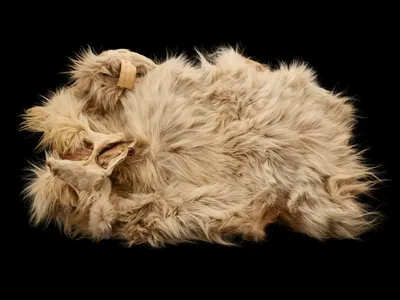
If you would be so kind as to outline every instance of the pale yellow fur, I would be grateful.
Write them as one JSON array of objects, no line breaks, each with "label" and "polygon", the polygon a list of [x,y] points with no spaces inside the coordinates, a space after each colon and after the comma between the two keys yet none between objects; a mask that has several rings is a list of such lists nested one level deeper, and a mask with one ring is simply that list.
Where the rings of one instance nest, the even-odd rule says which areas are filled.
[{"label": "pale yellow fur", "polygon": [[[377,215],[359,201],[359,197],[367,192],[376,178],[350,143],[355,117],[354,109],[347,98],[332,93],[319,86],[312,71],[303,64],[282,65],[276,71],[249,60],[232,48],[223,48],[207,58],[199,53],[199,64],[195,65],[182,57],[172,57],[157,65],[144,56],[125,50],[107,51],[98,56],[89,51],[78,57],[71,72],[73,83],[57,92],[42,105],[27,109],[23,126],[26,130],[42,132],[41,147],[53,149],[48,154],[48,166],[35,166],[26,193],[31,202],[32,219],[36,225],[43,221],[57,221],[71,236],[84,236],[95,239],[116,238],[126,241],[129,245],[143,243],[158,247],[168,244],[200,240],[230,245],[232,236],[238,235],[251,240],[264,240],[266,225],[279,221],[297,231],[318,239],[337,238],[357,238],[372,227]],[[58,158],[62,153],[73,152],[87,144],[101,145],[105,140],[136,140],[135,155],[124,159],[109,176],[101,177],[101,184],[83,194],[82,189],[71,186],[71,180],[83,180],[83,173],[71,172],[65,179],[55,175],[51,166],[58,163],[64,171],[68,164],[78,169],[83,167],[77,162],[64,162]],[[132,91],[117,86],[121,56],[131,61],[143,75]]]}]

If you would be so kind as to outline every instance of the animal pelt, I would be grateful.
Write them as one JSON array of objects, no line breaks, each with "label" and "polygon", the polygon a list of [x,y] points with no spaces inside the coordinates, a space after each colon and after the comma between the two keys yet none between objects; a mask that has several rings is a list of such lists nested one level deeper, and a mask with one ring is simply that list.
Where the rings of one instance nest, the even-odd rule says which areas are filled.
[{"label": "animal pelt", "polygon": [[[72,83],[57,91],[40,105],[26,109],[22,129],[41,133],[40,148],[46,150],[46,165],[34,165],[25,192],[30,202],[32,222],[36,225],[46,222],[57,222],[71,237],[85,237],[97,240],[112,238],[126,241],[128,245],[145,244],[157,247],[184,242],[204,241],[232,245],[234,236],[259,242],[265,238],[265,229],[268,224],[279,222],[299,232],[320,240],[335,238],[355,239],[374,226],[378,214],[360,201],[360,196],[368,193],[376,177],[351,142],[356,116],[351,99],[324,89],[317,83],[315,73],[303,63],[281,64],[277,70],[251,60],[232,48],[223,48],[209,56],[198,53],[198,61],[190,62],[183,56],[170,57],[158,64],[143,56],[127,50],[110,50],[97,55],[89,50],[76,57],[70,72]],[[134,141],[135,154],[130,157],[124,149],[107,170],[93,164],[93,158],[109,145],[121,141]],[[122,57],[130,61],[138,69],[138,77],[133,90],[117,86]],[[86,148],[87,156],[76,159],[64,159],[75,155]]]}]

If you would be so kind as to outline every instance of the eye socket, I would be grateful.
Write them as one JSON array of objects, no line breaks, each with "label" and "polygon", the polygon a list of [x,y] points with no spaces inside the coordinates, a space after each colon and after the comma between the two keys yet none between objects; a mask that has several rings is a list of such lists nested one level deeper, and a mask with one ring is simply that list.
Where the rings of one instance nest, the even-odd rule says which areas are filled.
[{"label": "eye socket", "polygon": [[144,77],[146,73],[146,69],[142,66],[138,66],[140,67],[137,67],[136,72],[136,77],[139,78]]},{"label": "eye socket", "polygon": [[101,67],[98,73],[102,76],[107,77],[112,77],[112,73],[110,68],[107,66],[105,65]]},{"label": "eye socket", "polygon": [[108,73],[103,72],[102,71],[101,76],[103,79],[104,80],[109,79],[113,79],[116,77],[111,74],[112,73],[106,72]]}]

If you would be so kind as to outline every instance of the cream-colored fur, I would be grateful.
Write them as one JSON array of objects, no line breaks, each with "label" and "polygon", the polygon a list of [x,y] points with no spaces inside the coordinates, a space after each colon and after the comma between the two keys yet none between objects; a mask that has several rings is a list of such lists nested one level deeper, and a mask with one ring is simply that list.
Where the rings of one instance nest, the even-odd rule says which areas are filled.
[{"label": "cream-colored fur", "polygon": [[[297,231],[318,239],[337,238],[357,238],[374,225],[377,216],[358,200],[361,195],[367,193],[374,180],[374,175],[362,161],[362,157],[350,144],[355,115],[354,109],[347,98],[332,93],[319,86],[312,71],[302,64],[283,65],[274,70],[246,58],[233,49],[225,47],[207,58],[199,53],[199,64],[195,65],[182,57],[172,57],[157,65],[148,58],[126,50],[113,50],[97,55],[89,51],[78,57],[71,72],[73,83],[57,92],[42,105],[27,109],[23,129],[42,133],[40,148],[51,149],[46,166],[34,166],[31,180],[25,191],[31,202],[32,219],[36,225],[43,221],[57,221],[71,236],[85,236],[99,239],[112,237],[127,241],[129,245],[143,243],[158,247],[171,243],[190,242],[198,240],[229,244],[234,234],[255,241],[264,240],[266,225],[279,221]],[[124,139],[136,141],[134,157],[124,157],[106,176],[88,177],[88,168],[96,168],[88,163],[60,160],[61,155],[74,152],[88,144],[99,145]],[[132,91],[117,86],[121,57],[129,59],[139,70],[141,77]],[[73,183],[82,181],[93,182],[92,188],[82,188]],[[103,174],[101,169],[96,169],[96,174]],[[54,165],[62,172],[54,172]]]}]

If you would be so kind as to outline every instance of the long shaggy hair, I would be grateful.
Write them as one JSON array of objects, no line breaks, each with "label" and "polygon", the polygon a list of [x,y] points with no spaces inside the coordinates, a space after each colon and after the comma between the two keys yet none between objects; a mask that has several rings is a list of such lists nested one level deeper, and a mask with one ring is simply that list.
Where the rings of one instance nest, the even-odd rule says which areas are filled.
[{"label": "long shaggy hair", "polygon": [[[359,200],[361,195],[368,193],[376,178],[359,153],[350,143],[355,119],[355,111],[349,99],[320,87],[312,70],[302,63],[281,66],[275,70],[247,58],[233,48],[223,48],[208,56],[198,53],[198,63],[190,62],[183,56],[171,57],[158,64],[143,56],[127,50],[109,50],[98,55],[88,50],[76,58],[71,71],[71,84],[59,90],[41,105],[30,108],[24,114],[23,129],[43,133],[38,147],[46,150],[46,165],[34,166],[25,193],[30,202],[32,221],[35,226],[45,221],[58,222],[71,237],[87,237],[96,240],[113,238],[125,241],[129,245],[145,243],[158,248],[172,243],[203,241],[231,245],[233,235],[256,241],[264,240],[266,225],[279,221],[296,231],[318,239],[340,238],[355,239],[374,226],[378,215]],[[93,159],[120,141],[133,141],[135,155],[128,155],[128,150],[120,150],[107,168],[99,167]],[[121,57],[130,61],[139,70],[134,89],[121,88],[117,84],[121,66]]]}]

